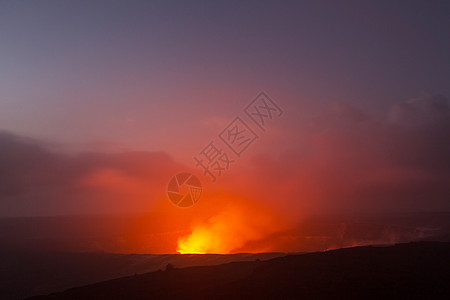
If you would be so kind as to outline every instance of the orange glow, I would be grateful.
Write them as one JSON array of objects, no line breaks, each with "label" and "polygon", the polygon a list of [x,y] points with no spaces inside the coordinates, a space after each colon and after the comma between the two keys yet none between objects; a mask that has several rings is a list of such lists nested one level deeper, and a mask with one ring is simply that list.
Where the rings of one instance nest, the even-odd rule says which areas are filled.
[{"label": "orange glow", "polygon": [[263,210],[254,210],[244,205],[236,206],[237,202],[233,207],[227,207],[224,211],[193,227],[192,231],[189,235],[178,238],[177,252],[181,254],[204,254],[208,253],[225,254],[245,251],[245,247],[246,243],[260,239],[273,232],[280,229],[280,222],[277,222],[272,211]]},{"label": "orange glow", "polygon": [[230,252],[230,247],[235,243],[230,243],[229,236],[226,235],[232,230],[233,224],[233,218],[227,221],[224,219],[224,215],[220,215],[213,218],[207,223],[196,226],[190,235],[179,239],[177,251],[181,254],[188,254],[186,253],[194,254],[217,253],[225,254]]},{"label": "orange glow", "polygon": [[201,226],[194,229],[194,231],[191,235],[178,239],[178,245],[177,252],[181,254],[204,254],[213,252],[214,253],[218,253],[219,251],[214,249],[218,249],[220,245],[219,236],[214,236],[211,230],[209,230],[203,226]]}]

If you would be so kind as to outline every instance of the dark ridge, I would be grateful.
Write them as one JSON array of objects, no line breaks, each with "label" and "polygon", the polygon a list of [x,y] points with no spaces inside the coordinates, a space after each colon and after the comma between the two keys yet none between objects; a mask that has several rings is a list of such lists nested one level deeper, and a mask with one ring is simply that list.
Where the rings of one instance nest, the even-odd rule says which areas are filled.
[{"label": "dark ridge", "polygon": [[179,269],[175,268],[102,282],[96,284],[75,288],[60,293],[35,297],[31,299],[450,299],[450,243],[438,242],[417,242],[388,246],[366,246],[275,258],[267,261],[236,262],[215,266],[191,267]]}]

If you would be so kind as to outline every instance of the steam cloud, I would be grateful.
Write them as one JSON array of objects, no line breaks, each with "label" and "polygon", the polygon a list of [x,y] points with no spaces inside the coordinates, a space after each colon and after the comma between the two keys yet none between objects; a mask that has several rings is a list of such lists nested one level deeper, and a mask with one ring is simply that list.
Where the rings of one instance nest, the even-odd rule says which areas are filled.
[{"label": "steam cloud", "polygon": [[[312,210],[326,211],[377,210],[434,210],[450,208],[450,116],[449,101],[441,96],[424,96],[393,105],[384,118],[375,118],[364,112],[348,105],[338,104],[313,119],[309,128],[292,132],[298,139],[287,145],[285,153],[278,157],[263,155],[253,157],[251,165],[240,170],[235,177],[224,180],[224,185],[216,188],[234,192],[282,209],[295,216],[300,212]],[[128,152],[115,154],[97,153],[83,153],[71,155],[50,152],[42,142],[17,136],[7,132],[0,132],[0,210],[3,215],[42,215],[71,213],[150,210],[152,203],[164,200],[164,188],[171,175],[185,168],[164,152]]]}]

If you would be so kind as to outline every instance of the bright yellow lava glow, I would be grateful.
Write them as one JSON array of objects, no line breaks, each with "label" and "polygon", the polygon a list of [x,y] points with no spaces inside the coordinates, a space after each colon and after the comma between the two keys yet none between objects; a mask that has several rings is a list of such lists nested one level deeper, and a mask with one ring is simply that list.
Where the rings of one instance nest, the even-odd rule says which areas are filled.
[{"label": "bright yellow lava glow", "polygon": [[247,209],[242,204],[241,207],[229,207],[218,214],[193,227],[192,231],[189,235],[178,238],[177,252],[181,254],[227,254],[242,250],[244,245],[249,241],[257,240],[271,233],[279,226],[279,222],[275,222],[270,216],[257,210],[251,209]]},{"label": "bright yellow lava glow", "polygon": [[177,252],[181,254],[195,254],[218,253],[229,253],[226,251],[224,252],[222,248],[221,250],[219,236],[216,235],[207,228],[201,226],[195,228],[191,235],[185,237],[179,238],[178,243]]}]

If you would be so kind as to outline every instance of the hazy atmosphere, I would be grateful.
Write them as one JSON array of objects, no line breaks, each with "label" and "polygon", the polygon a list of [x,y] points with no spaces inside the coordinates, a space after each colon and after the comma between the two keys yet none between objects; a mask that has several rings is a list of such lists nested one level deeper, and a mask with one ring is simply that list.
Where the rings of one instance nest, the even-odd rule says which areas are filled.
[{"label": "hazy atmosphere", "polygon": [[[362,245],[407,242],[439,234],[448,236],[446,216],[450,210],[450,34],[449,1],[348,1],[1,1],[0,6],[0,225],[0,250],[129,253],[152,254],[306,252]],[[41,290],[34,291],[22,296],[39,295]]]}]

